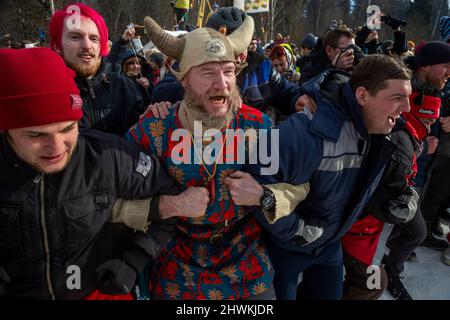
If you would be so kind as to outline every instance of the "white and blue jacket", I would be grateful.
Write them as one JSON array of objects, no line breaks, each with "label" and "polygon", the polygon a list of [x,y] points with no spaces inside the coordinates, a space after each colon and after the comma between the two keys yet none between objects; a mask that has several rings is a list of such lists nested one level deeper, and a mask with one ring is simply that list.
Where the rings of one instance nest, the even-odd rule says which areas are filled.
[{"label": "white and blue jacket", "polygon": [[394,148],[386,136],[369,136],[360,114],[360,107],[348,82],[349,78],[347,73],[335,70],[328,70],[303,85],[302,90],[316,101],[318,108],[314,115],[304,112],[296,113],[275,129],[279,129],[279,172],[274,176],[265,176],[260,174],[261,164],[246,168],[261,184],[270,184],[283,182],[295,185],[310,183],[310,192],[305,200],[300,203],[291,214],[278,220],[273,224],[269,224],[262,213],[257,209],[255,215],[268,233],[268,240],[287,250],[316,256],[328,245],[340,240],[358,218],[378,184],[383,171],[390,158]]}]

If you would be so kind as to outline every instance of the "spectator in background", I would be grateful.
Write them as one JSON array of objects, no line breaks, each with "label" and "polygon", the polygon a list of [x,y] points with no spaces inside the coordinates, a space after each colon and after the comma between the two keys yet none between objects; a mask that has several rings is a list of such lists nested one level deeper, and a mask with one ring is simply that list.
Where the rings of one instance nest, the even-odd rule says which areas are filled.
[{"label": "spectator in background", "polygon": [[[134,53],[131,49],[127,49],[124,58],[122,62],[122,73],[134,82],[139,93],[144,101],[143,106],[147,107],[150,103],[152,93],[154,85],[150,82],[148,78],[144,76],[147,72],[145,70],[146,66],[147,66],[145,58],[142,56]],[[142,113],[146,110],[141,109],[140,113]]]},{"label": "spectator in background", "polygon": [[303,39],[302,40],[300,45],[301,47],[301,57],[298,59],[297,64],[298,69],[299,67],[300,73],[301,73],[304,66],[306,65],[307,61],[309,55],[315,47],[317,43],[317,37],[316,37],[311,33],[307,33]]},{"label": "spectator in background", "polygon": [[214,3],[212,6],[212,14],[216,13],[220,7],[217,3]]},{"label": "spectator in background", "polygon": [[275,45],[274,43],[269,43],[271,44],[267,44],[264,49],[264,56],[266,60],[270,60],[270,55],[272,50]]},{"label": "spectator in background", "polygon": [[406,52],[410,55],[414,55],[415,49],[415,43],[412,41],[408,41],[407,45],[408,47],[408,51]]},{"label": "spectator in background", "polygon": [[354,49],[348,47],[355,44],[353,33],[348,29],[342,29],[338,28],[327,31],[320,46],[316,47],[310,54],[301,72],[299,83],[301,84],[313,78],[326,70],[333,69],[349,70],[353,68],[354,62]]},{"label": "spectator in background", "polygon": [[[163,102],[168,102],[172,105],[179,101],[183,100],[184,93],[184,89],[180,82],[176,78],[171,70],[178,71],[178,62],[171,57],[167,57],[165,61],[165,67],[167,71],[161,81],[154,88],[151,100],[151,104]],[[159,111],[155,109],[153,112],[159,116]]]},{"label": "spectator in background", "polygon": [[[438,239],[432,234],[436,232],[436,225],[440,212],[446,210],[450,196],[450,189],[447,184],[450,179],[450,149],[449,144],[450,125],[449,99],[448,84],[447,80],[450,75],[450,44],[439,41],[433,41],[426,44],[421,48],[419,45],[416,51],[416,76],[413,85],[422,90],[433,90],[438,93],[443,102],[441,111],[440,126],[435,127],[434,135],[439,138],[439,143],[437,146],[437,153],[433,160],[430,156],[424,159],[419,159],[419,171],[423,170],[422,175],[428,178],[424,192],[421,206],[421,210],[427,226],[428,234],[423,244],[433,248],[444,250],[447,246],[446,242],[442,239]],[[441,30],[442,39],[449,41],[450,36],[450,32],[446,33]]]},{"label": "spectator in background", "polygon": [[275,38],[274,44],[276,45],[284,43],[284,38],[282,34],[281,33],[277,33],[277,34]]},{"label": "spectator in background", "polygon": [[151,68],[151,73],[152,75],[151,82],[154,86],[162,79],[161,70],[164,65],[165,60],[165,56],[161,53],[159,52],[155,52],[150,55],[150,56],[148,61]]},{"label": "spectator in background", "polygon": [[253,37],[248,48],[248,51],[256,52],[258,47],[258,39],[255,37]]},{"label": "spectator in background", "polygon": [[296,71],[296,59],[291,47],[287,44],[280,44],[282,45],[277,45],[273,48],[270,56],[272,63],[273,67],[286,79],[291,82],[297,83],[301,75]]},{"label": "spectator in background", "polygon": [[113,43],[108,39],[108,55],[106,59],[111,65],[111,72],[122,73],[122,62],[124,58],[125,52],[129,46],[131,41],[135,36],[135,31],[134,27],[130,26],[124,30],[122,36],[118,40]]},{"label": "spectator in background", "polygon": [[[392,41],[392,48],[388,50],[390,50],[390,55],[396,55],[397,57],[401,57],[408,50],[406,42],[405,32],[401,30],[401,25],[405,26],[406,22],[400,20],[393,17],[389,15],[382,15],[381,20],[382,22],[391,27],[394,32],[394,41]],[[378,32],[374,29],[370,29],[365,25],[361,30],[357,32],[355,41],[356,45],[360,47],[365,54],[379,54],[383,53],[383,43],[385,42],[380,42]]]},{"label": "spectator in background", "polygon": [[187,22],[189,17],[188,16],[189,11],[190,7],[190,1],[188,0],[172,0],[171,2],[171,6],[173,7],[175,15],[176,15],[176,22],[177,30],[186,30]]},{"label": "spectator in background", "polygon": [[289,44],[291,42],[289,33],[288,35],[285,36],[284,39],[283,43],[285,43]]},{"label": "spectator in background", "polygon": [[6,34],[0,38],[0,48],[11,48],[12,44],[12,39],[10,33]]}]

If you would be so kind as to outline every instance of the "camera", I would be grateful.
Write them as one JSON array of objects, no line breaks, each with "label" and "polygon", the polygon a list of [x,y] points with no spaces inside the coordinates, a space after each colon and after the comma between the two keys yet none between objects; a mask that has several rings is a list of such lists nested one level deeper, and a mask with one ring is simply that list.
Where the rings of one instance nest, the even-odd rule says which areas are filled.
[{"label": "camera", "polygon": [[[347,51],[351,49],[353,50],[354,59],[353,62],[353,66],[356,66],[365,56],[365,55],[361,48],[355,45],[355,44],[351,44],[341,51],[340,56],[346,52]],[[340,58],[339,56],[338,60]]]}]

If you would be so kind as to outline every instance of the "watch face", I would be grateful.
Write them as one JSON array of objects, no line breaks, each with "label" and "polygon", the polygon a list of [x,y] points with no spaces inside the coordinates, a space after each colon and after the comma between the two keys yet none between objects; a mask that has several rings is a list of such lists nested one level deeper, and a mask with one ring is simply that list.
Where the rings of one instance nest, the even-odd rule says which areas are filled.
[{"label": "watch face", "polygon": [[274,202],[272,198],[270,197],[265,197],[262,202],[262,204],[263,208],[267,209],[272,207],[273,206],[273,202]]}]

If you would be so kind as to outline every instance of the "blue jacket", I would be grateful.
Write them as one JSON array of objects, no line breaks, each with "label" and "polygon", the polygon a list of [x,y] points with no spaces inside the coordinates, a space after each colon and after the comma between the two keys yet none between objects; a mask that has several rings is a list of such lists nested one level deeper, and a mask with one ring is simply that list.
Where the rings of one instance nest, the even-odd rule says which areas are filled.
[{"label": "blue jacket", "polygon": [[[247,168],[262,185],[283,182],[297,185],[309,182],[311,189],[306,199],[299,204],[291,214],[278,220],[275,224],[268,224],[263,214],[256,209],[255,215],[268,232],[268,240],[287,250],[316,256],[327,246],[339,240],[359,217],[373,192],[378,184],[385,166],[391,158],[394,147],[384,135],[369,136],[360,114],[360,107],[348,82],[348,76],[344,71],[330,70],[304,84],[302,89],[317,102],[318,108],[314,116],[303,111],[292,116],[279,126],[279,172],[273,176],[260,175],[260,164]],[[299,231],[304,221],[306,225],[320,227],[323,232],[316,240],[306,243],[299,241]]]},{"label": "blue jacket", "polygon": [[284,114],[289,115],[295,113],[295,104],[297,100],[302,94],[301,89],[298,85],[290,82],[283,77],[274,69],[270,60],[266,60],[263,55],[253,52],[249,52],[247,60],[248,66],[242,70],[238,77],[238,85],[241,90],[244,103],[266,113],[267,106],[273,106]]}]

